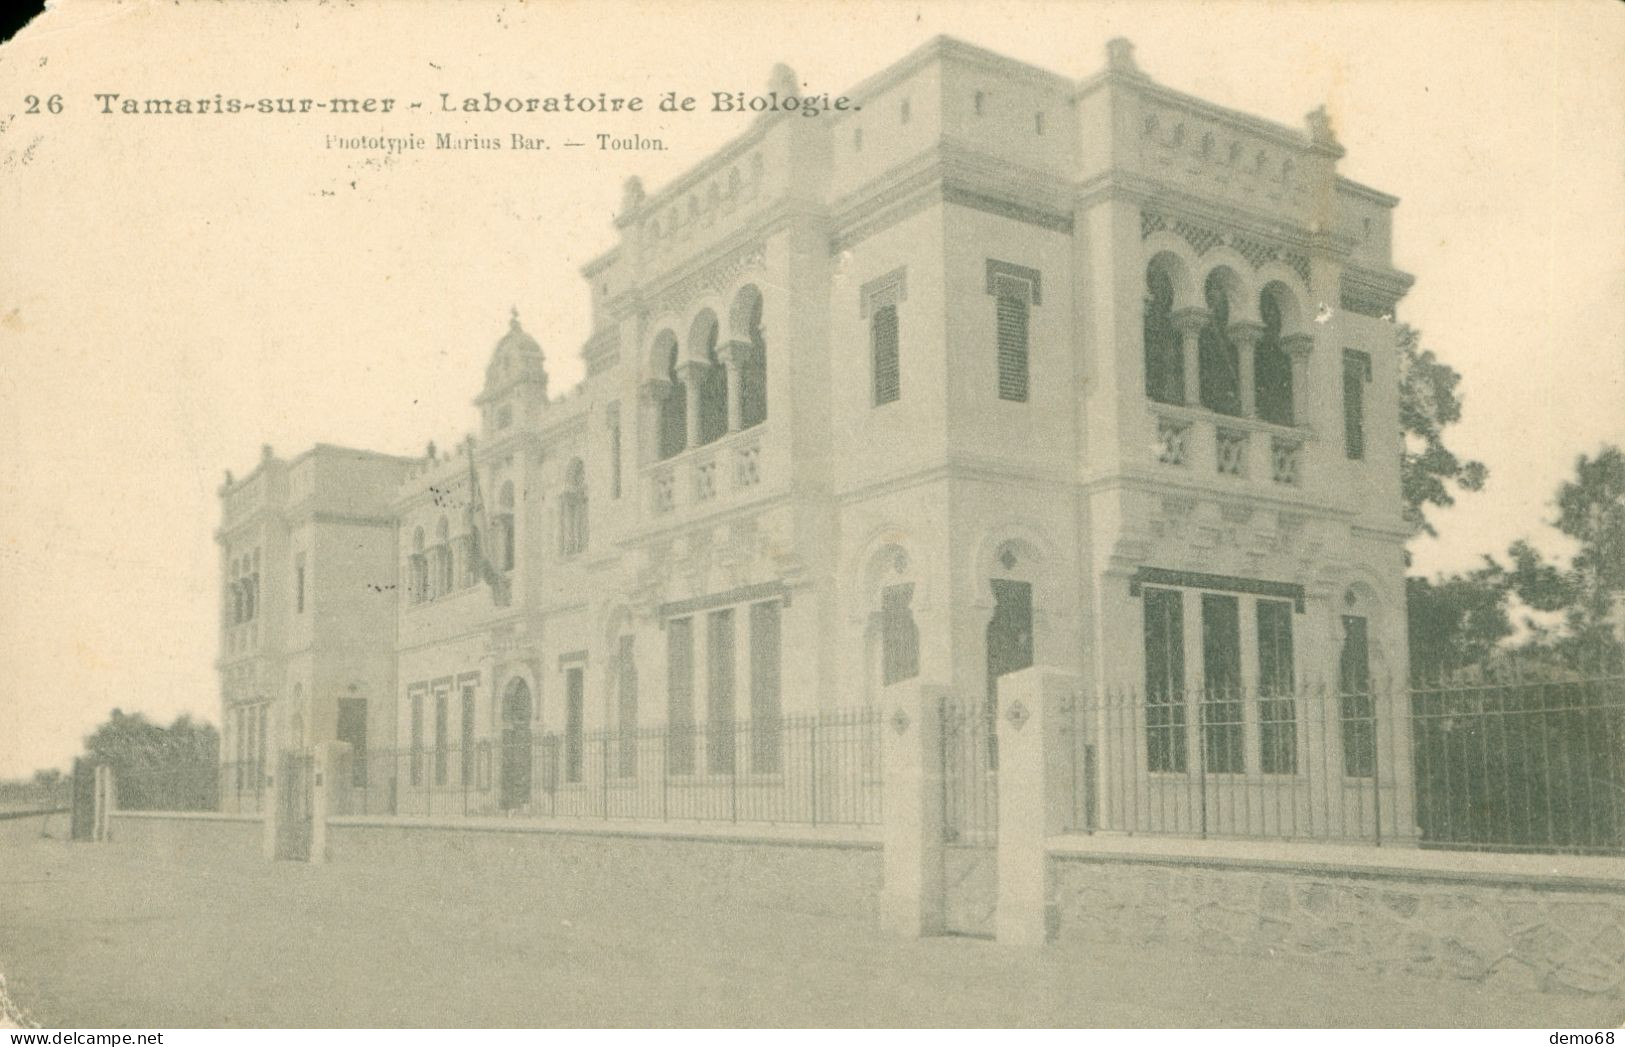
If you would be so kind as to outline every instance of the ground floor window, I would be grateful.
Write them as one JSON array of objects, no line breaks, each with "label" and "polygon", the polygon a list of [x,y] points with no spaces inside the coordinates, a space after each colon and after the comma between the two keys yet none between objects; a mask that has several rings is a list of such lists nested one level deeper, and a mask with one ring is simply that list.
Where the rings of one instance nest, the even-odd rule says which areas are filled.
[{"label": "ground floor window", "polygon": [[570,783],[582,782],[584,739],[583,735],[584,697],[584,670],[578,666],[566,670],[566,716],[564,746],[565,750],[565,780]]},{"label": "ground floor window", "polygon": [[1186,768],[1184,640],[1182,594],[1177,590],[1145,589],[1143,598],[1146,692],[1147,768],[1153,772],[1184,772]]},{"label": "ground floor window", "polygon": [[1259,694],[1260,770],[1266,774],[1297,774],[1297,729],[1295,712],[1292,622],[1292,605],[1285,601],[1261,600],[1256,605],[1259,667]]},{"label": "ground floor window", "polygon": [[751,691],[751,769],[753,773],[766,774],[776,773],[781,769],[782,755],[781,721],[782,707],[780,680],[781,654],[781,603],[775,600],[753,604],[750,609]]}]

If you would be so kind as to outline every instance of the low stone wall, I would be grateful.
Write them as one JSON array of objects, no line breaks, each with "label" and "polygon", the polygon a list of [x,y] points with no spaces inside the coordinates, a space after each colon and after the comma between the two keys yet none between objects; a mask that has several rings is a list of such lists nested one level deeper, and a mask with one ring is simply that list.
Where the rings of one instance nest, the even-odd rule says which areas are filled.
[{"label": "low stone wall", "polygon": [[263,823],[259,817],[198,812],[114,812],[111,817],[111,845],[145,857],[191,864],[203,861],[240,860],[245,862],[262,860]]},{"label": "low stone wall", "polygon": [[616,898],[639,897],[652,906],[699,909],[748,908],[873,923],[883,875],[879,841],[857,835],[849,837],[724,831],[611,828],[456,820],[437,822],[347,817],[329,821],[327,860],[336,863],[406,864],[443,871],[448,867],[466,868],[469,875],[513,876],[535,881],[549,890],[592,894],[613,883]]},{"label": "low stone wall", "polygon": [[1363,969],[1416,976],[1466,979],[1508,989],[1611,996],[1625,995],[1625,878],[1477,871],[1486,858],[1522,859],[1527,856],[1475,856],[1467,869],[1450,870],[1450,862],[1398,851],[1399,867],[1383,864],[1382,852],[1370,850],[1332,864],[1320,861],[1260,860],[1204,854],[1194,845],[1190,854],[1051,852],[1051,927],[1060,945],[1083,948],[1106,942],[1157,942],[1215,954],[1328,956]]}]

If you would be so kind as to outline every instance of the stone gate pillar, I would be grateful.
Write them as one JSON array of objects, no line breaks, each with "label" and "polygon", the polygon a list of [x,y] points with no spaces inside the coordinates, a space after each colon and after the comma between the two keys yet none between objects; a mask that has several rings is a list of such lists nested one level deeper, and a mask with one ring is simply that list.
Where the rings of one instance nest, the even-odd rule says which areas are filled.
[{"label": "stone gate pillar", "polygon": [[997,941],[1008,944],[1039,945],[1047,941],[1052,903],[1046,839],[1063,831],[1068,821],[1068,805],[1075,801],[1069,789],[1067,720],[1081,687],[1081,677],[1050,667],[1036,666],[1000,677],[997,696],[998,778],[999,825],[997,855],[998,890],[995,926]]},{"label": "stone gate pillar", "polygon": [[880,900],[880,924],[885,931],[902,937],[915,938],[940,933],[942,926],[942,767],[940,705],[950,689],[940,686],[898,684],[881,691],[883,799],[883,882]]}]

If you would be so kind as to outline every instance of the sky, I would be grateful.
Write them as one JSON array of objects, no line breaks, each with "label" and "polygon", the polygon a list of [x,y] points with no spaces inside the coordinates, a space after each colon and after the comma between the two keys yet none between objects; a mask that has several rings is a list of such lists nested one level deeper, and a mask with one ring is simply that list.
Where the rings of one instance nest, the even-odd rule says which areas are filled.
[{"label": "sky", "polygon": [[[1292,126],[1323,103],[1347,152],[1339,172],[1402,198],[1395,219],[1395,263],[1418,279],[1399,312],[1463,378],[1465,416],[1446,442],[1490,467],[1488,488],[1433,516],[1441,537],[1413,543],[1416,572],[1459,570],[1527,535],[1553,551],[1551,497],[1580,454],[1625,437],[1625,7],[1608,3],[847,3],[217,4],[65,0],[0,51],[0,779],[66,763],[113,706],[166,722],[182,712],[217,721],[217,490],[226,469],[247,474],[267,442],[289,457],[320,441],[416,455],[430,439],[448,447],[470,428],[482,369],[513,308],[544,347],[555,392],[575,384],[590,318],[579,266],[612,246],[621,183],[634,173],[655,190],[746,128],[747,117],[635,115],[521,118],[429,113],[347,117],[137,116],[101,113],[95,93],[135,97],[377,96],[437,105],[442,90],[454,96],[763,91],[775,62],[792,65],[810,92],[843,92],[941,32],[1078,79],[1102,68],[1108,38],[1130,37],[1142,70],[1172,88]],[[666,153],[427,151],[392,156],[328,148],[327,135],[531,132],[558,141],[634,131],[664,139]]]}]

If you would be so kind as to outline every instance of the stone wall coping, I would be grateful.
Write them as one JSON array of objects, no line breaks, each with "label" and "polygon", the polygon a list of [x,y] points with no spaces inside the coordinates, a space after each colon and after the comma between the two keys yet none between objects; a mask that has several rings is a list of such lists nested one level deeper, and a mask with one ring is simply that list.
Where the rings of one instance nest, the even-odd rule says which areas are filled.
[{"label": "stone wall coping", "polygon": [[204,821],[219,821],[253,823],[263,822],[263,814],[241,814],[201,811],[138,811],[116,810],[109,813],[112,818],[128,818],[158,820]]},{"label": "stone wall coping", "polygon": [[1339,845],[1305,841],[1205,840],[1182,838],[1097,834],[1048,837],[1045,850],[1052,858],[1091,862],[1112,862],[1296,872],[1356,879],[1381,879],[1446,882],[1543,890],[1574,890],[1625,894],[1625,859],[1603,856],[1434,850],[1403,846],[1386,847]]},{"label": "stone wall coping", "polygon": [[783,846],[843,848],[877,850],[883,845],[880,826],[740,824],[705,822],[679,823],[621,819],[599,822],[577,819],[378,816],[347,815],[328,818],[329,827],[340,828],[428,829],[435,830],[520,833],[698,841],[702,842],[767,844]]}]

